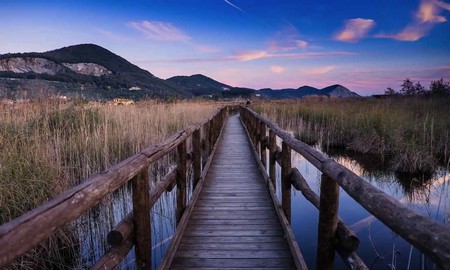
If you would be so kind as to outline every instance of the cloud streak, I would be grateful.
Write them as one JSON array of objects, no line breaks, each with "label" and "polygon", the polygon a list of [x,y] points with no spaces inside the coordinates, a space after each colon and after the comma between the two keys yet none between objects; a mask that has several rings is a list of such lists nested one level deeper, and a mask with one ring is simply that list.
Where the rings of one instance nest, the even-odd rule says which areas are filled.
[{"label": "cloud streak", "polygon": [[276,60],[285,59],[289,60],[302,59],[320,58],[335,57],[339,57],[352,56],[357,55],[356,53],[341,51],[328,52],[316,53],[291,53],[275,54],[271,54],[265,51],[243,51],[227,56],[218,57],[202,58],[192,58],[176,59],[162,60],[140,61],[135,61],[137,62],[148,63],[146,62],[159,63],[197,63],[220,62],[230,62],[228,61],[243,62],[268,59]]},{"label": "cloud streak", "polygon": [[302,70],[302,73],[309,75],[320,75],[325,74],[333,70],[337,66],[331,65],[333,66],[328,66],[315,68],[307,70]]},{"label": "cloud streak", "polygon": [[224,2],[236,9],[242,12],[244,12],[244,10],[230,2],[231,1],[225,0],[224,1]]},{"label": "cloud streak", "polygon": [[143,21],[141,22],[129,22],[127,25],[134,30],[141,33],[145,38],[153,40],[166,41],[183,41],[181,42],[187,41],[191,39],[191,37],[184,33],[184,32],[168,22],[156,21]]},{"label": "cloud streak", "polygon": [[271,68],[270,68],[273,73],[280,74],[284,72],[285,70],[286,69],[280,66],[274,65],[275,66],[271,66]]},{"label": "cloud streak", "polygon": [[371,19],[356,18],[347,20],[346,20],[344,28],[334,36],[335,40],[346,42],[356,42],[363,38],[367,36],[368,32],[375,26],[375,21]]},{"label": "cloud streak", "polygon": [[413,21],[409,24],[402,30],[395,34],[387,34],[381,33],[375,36],[379,38],[388,38],[403,41],[416,41],[428,35],[428,34],[434,26],[440,23],[446,22],[448,20],[443,16],[439,15],[441,9],[445,9],[450,10],[450,5],[446,3],[441,1],[429,0],[422,0],[420,5],[418,9],[415,14]]}]

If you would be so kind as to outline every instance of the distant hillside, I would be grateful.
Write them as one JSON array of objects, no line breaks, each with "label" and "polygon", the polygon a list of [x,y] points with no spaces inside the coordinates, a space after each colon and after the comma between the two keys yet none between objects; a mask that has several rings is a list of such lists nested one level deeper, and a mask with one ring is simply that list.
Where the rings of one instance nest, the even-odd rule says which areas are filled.
[{"label": "distant hillside", "polygon": [[20,79],[15,81],[15,89],[26,88],[31,84],[27,80],[39,79],[43,82],[48,81],[66,83],[66,87],[62,87],[64,94],[79,93],[81,88],[85,90],[82,95],[94,98],[103,98],[122,97],[139,99],[145,97],[157,97],[164,98],[170,96],[189,97],[191,94],[170,85],[166,81],[156,77],[149,72],[136,66],[119,56],[99,46],[91,44],[80,44],[42,53],[5,54],[0,56],[0,77]]},{"label": "distant hillside", "polygon": [[170,78],[166,80],[173,86],[186,91],[190,93],[195,96],[210,95],[221,95],[221,92],[224,91],[230,90],[232,87],[228,85],[224,84],[205,76],[200,74],[188,76],[175,76]]},{"label": "distant hillside", "polygon": [[338,84],[330,86],[323,88],[321,91],[326,93],[328,96],[345,97],[358,97],[359,95],[354,92],[351,91],[347,88]]},{"label": "distant hillside", "polygon": [[285,89],[275,90],[268,88],[257,91],[262,95],[260,96],[271,99],[290,99],[301,98],[305,96],[316,95],[328,96],[345,97],[354,97],[359,95],[340,85],[334,85],[327,87],[319,90],[319,89],[309,86],[303,86],[296,89]]},{"label": "distant hillside", "polygon": [[81,96],[88,99],[103,100],[109,100],[115,98],[130,98],[136,100],[146,98],[162,98],[177,97],[181,98],[202,97],[217,99],[222,98],[250,98],[259,95],[263,98],[274,99],[281,99],[300,98],[310,95],[319,95],[343,97],[359,96],[341,85],[333,85],[320,90],[309,86],[303,86],[296,89],[286,89],[274,90],[269,88],[260,90],[238,87],[233,87],[200,74],[189,76],[176,76],[165,80],[161,79],[131,63],[106,49],[94,44],[80,44],[46,52],[17,53],[0,55],[0,98],[43,97],[52,95]]}]

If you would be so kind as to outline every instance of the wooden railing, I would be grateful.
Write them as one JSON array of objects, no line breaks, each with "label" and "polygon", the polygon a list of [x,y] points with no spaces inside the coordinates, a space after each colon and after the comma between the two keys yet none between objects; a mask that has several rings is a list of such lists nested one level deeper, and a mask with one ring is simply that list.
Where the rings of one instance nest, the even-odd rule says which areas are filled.
[{"label": "wooden railing", "polygon": [[[288,133],[247,107],[240,107],[240,115],[263,165],[269,170],[269,175],[272,182],[271,186],[276,187],[275,163],[279,164],[281,168],[281,205],[287,218],[290,219],[291,207],[291,185],[302,193],[319,211],[317,262],[317,269],[333,269],[335,250],[351,269],[368,269],[355,252],[359,245],[359,241],[355,234],[345,226],[338,216],[339,187],[343,188],[348,194],[373,215],[395,232],[428,256],[442,269],[450,269],[450,229],[408,208],[361,178],[348,169],[322,154],[306,144],[294,138]],[[320,189],[320,197],[312,191],[299,171],[291,166],[291,150],[296,151],[323,173]],[[282,141],[282,147],[277,146],[276,141],[277,135]],[[269,161],[266,160],[267,150],[269,151]]]},{"label": "wooden railing", "polygon": [[[204,175],[204,168],[212,149],[218,138],[230,108],[224,107],[202,122],[190,126],[170,137],[160,144],[150,146],[139,153],[86,180],[81,184],[56,197],[47,203],[5,224],[0,227],[0,268],[8,266],[16,259],[38,245],[67,224],[73,221],[101,201],[104,197],[130,181],[132,182],[132,193],[133,211],[127,216],[108,234],[107,238],[112,248],[94,265],[93,269],[111,269],[118,265],[126,256],[135,244],[136,264],[138,269],[151,269],[151,229],[150,210],[163,192],[177,185],[177,193],[176,218],[179,223],[187,204],[187,170],[189,166],[193,166],[193,187]],[[149,166],[174,150],[177,152],[177,167],[165,176],[150,189],[149,175],[148,170]],[[187,149],[187,139],[192,139],[192,149]]]}]

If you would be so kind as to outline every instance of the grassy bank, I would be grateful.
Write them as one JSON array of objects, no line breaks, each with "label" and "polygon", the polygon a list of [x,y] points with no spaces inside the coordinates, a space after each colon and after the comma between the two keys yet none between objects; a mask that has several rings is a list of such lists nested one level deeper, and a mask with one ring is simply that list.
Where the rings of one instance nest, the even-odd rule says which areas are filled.
[{"label": "grassy bank", "polygon": [[[202,120],[218,107],[212,103],[186,102],[167,104],[160,104],[153,102],[144,102],[129,106],[114,106],[102,104],[79,104],[48,101],[12,105],[0,104],[0,177],[0,225],[44,203],[56,195],[79,183],[93,173],[103,170],[149,145],[158,142],[191,123]],[[73,239],[68,228],[39,248],[25,260],[20,261],[19,268],[34,268],[38,265],[45,266],[40,260],[41,252],[45,252],[52,260],[67,257],[67,250],[58,250],[58,246],[71,246]],[[64,265],[63,261],[55,261],[55,265]]]},{"label": "grassy bank", "polygon": [[342,147],[350,151],[366,154],[374,154],[389,164],[390,170],[397,172],[427,172],[434,171],[438,164],[447,164],[450,156],[450,110],[448,104],[450,104],[450,97],[397,97],[381,99],[365,98],[358,99],[314,98],[306,98],[298,101],[274,102],[261,103],[254,106],[255,110],[276,122],[282,127],[293,131],[295,136],[308,143],[313,144],[317,143],[324,148],[331,147]]}]

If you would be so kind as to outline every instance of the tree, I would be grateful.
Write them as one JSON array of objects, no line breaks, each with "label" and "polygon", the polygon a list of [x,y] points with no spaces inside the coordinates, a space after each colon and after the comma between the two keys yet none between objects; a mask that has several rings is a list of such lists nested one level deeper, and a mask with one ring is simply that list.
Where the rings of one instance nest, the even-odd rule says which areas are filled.
[{"label": "tree", "polygon": [[420,94],[418,95],[425,94],[427,91],[424,86],[421,85],[420,81],[418,81],[414,86],[414,93],[415,95]]},{"label": "tree", "polygon": [[436,81],[432,81],[430,85],[430,93],[433,94],[450,94],[450,83],[448,82],[444,82],[442,77],[441,79]]},{"label": "tree", "polygon": [[414,95],[416,94],[414,85],[413,83],[409,78],[405,78],[405,79],[401,85],[401,87],[400,92],[404,95]]},{"label": "tree", "polygon": [[385,91],[385,95],[394,95],[398,93],[392,88],[390,87],[387,87]]}]

